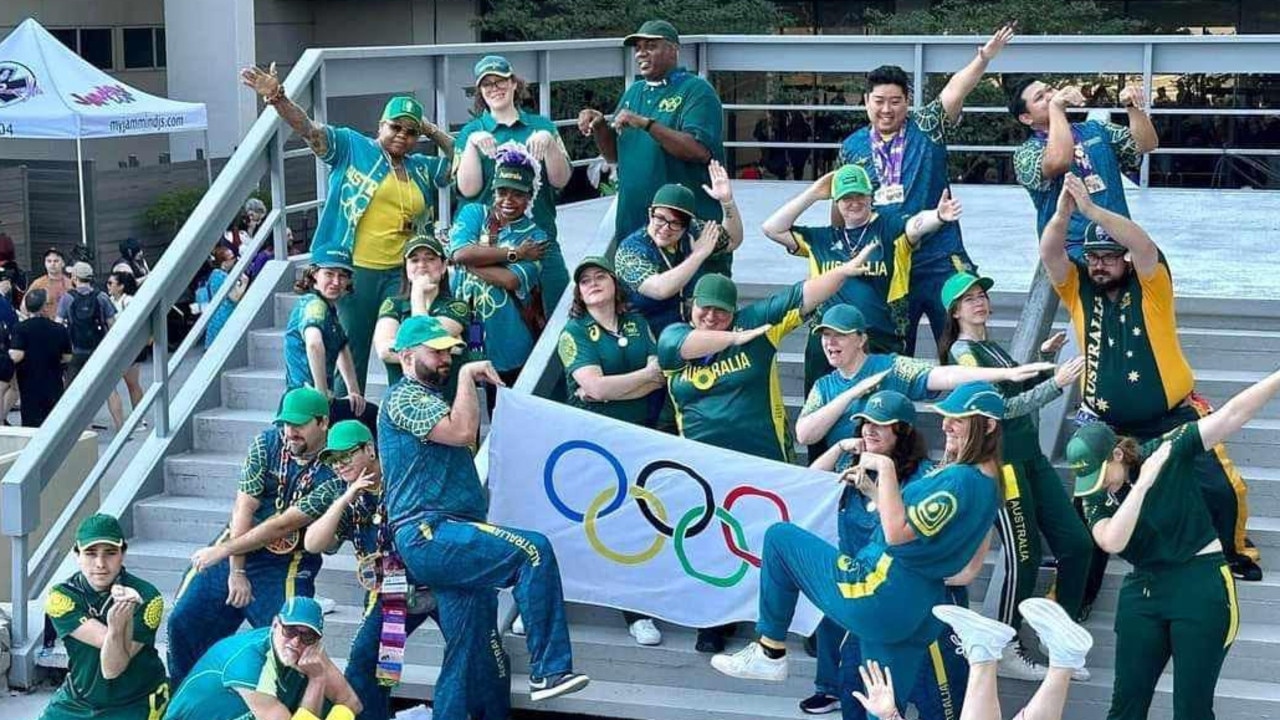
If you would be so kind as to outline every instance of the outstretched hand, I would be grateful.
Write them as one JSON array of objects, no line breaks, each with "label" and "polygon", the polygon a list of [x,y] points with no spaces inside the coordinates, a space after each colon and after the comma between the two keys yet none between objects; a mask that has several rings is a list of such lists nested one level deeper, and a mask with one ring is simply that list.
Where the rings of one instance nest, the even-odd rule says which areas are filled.
[{"label": "outstretched hand", "polygon": [[858,668],[866,693],[854,691],[852,696],[860,702],[869,714],[882,719],[896,718],[898,714],[892,681],[891,669],[886,666],[882,669],[878,662],[872,659]]},{"label": "outstretched hand", "polygon": [[731,182],[727,171],[718,161],[713,159],[709,163],[708,168],[711,185],[702,184],[702,189],[709,196],[722,204],[730,203],[733,199]]},{"label": "outstretched hand", "polygon": [[242,69],[240,76],[242,83],[251,88],[260,96],[264,98],[272,97],[279,92],[281,85],[276,69],[276,63],[272,62],[266,70],[253,66]]},{"label": "outstretched hand", "polygon": [[993,59],[1015,35],[1017,24],[1017,20],[1012,20],[1001,26],[983,46],[979,49],[979,53],[985,62]]},{"label": "outstretched hand", "polygon": [[939,219],[944,222],[953,222],[958,221],[962,213],[962,206],[959,200],[952,197],[949,187],[944,190],[936,210]]}]

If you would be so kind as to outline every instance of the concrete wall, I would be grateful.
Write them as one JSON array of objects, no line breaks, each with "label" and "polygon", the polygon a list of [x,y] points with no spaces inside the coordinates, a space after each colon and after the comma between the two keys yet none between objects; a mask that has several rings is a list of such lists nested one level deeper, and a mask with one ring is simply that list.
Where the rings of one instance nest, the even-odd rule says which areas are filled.
[{"label": "concrete wall", "polygon": [[[63,464],[49,481],[42,494],[40,503],[41,521],[38,529],[31,535],[29,547],[33,551],[43,538],[98,459],[97,433],[84,432],[72,448]],[[36,431],[32,428],[0,427],[0,476],[6,474]],[[11,602],[11,546],[7,536],[0,536],[0,602]],[[97,511],[99,500],[98,493],[90,495],[72,523],[69,537],[73,536],[75,527],[82,518]]]},{"label": "concrete wall", "polygon": [[[232,153],[257,116],[257,106],[254,94],[241,86],[237,79],[238,70],[255,62],[254,0],[164,0],[170,96],[176,99],[203,102],[207,106],[209,126],[208,135],[209,152],[212,157],[226,157]],[[192,160],[203,141],[198,132],[169,136],[169,143],[174,160]]]}]

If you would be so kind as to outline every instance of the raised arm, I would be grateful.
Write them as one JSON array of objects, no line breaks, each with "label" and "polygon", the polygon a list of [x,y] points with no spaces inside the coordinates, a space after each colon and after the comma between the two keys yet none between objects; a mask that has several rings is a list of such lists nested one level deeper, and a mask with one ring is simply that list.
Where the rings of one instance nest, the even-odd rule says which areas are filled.
[{"label": "raised arm", "polygon": [[822,405],[817,385],[812,388],[796,422],[795,433],[798,442],[805,444],[814,444],[822,440],[834,425],[847,414],[849,406],[853,401],[866,395],[875,389],[890,372],[886,370],[865,378]]},{"label": "raised arm", "polygon": [[1000,27],[985,44],[979,48],[975,57],[963,68],[952,76],[940,93],[939,98],[949,119],[953,123],[959,119],[966,98],[985,74],[988,64],[1014,36],[1017,23],[1013,21]]},{"label": "raised arm", "polygon": [[1053,363],[1037,362],[1008,368],[992,368],[952,365],[938,366],[931,369],[927,379],[927,388],[931,391],[944,391],[953,389],[966,382],[980,381],[993,383],[1006,382],[1021,382],[1035,377],[1041,373],[1056,369]]},{"label": "raised arm", "polygon": [[1165,442],[1149,457],[1142,464],[1138,479],[1133,485],[1115,513],[1111,517],[1100,520],[1093,525],[1092,534],[1098,547],[1108,553],[1115,554],[1122,552],[1130,541],[1146,498],[1171,452],[1171,443]]},{"label": "raised arm", "polygon": [[735,250],[741,245],[744,235],[741,214],[736,205],[732,191],[732,185],[727,172],[719,162],[713,159],[708,165],[711,185],[702,185],[703,191],[721,204],[723,215],[722,226],[728,234],[730,239],[728,244],[727,251],[731,252]]},{"label": "raised arm", "polygon": [[835,171],[827,173],[814,181],[803,191],[790,199],[765,220],[762,226],[762,231],[768,238],[784,247],[793,254],[799,248],[791,231],[802,214],[815,203],[831,199],[831,185]]},{"label": "raised arm", "polygon": [[1062,176],[1070,170],[1074,155],[1074,140],[1069,119],[1066,114],[1066,108],[1069,104],[1074,107],[1084,106],[1085,102],[1080,90],[1075,85],[1059,89],[1049,101],[1049,119],[1048,138],[1041,162],[1042,178],[1049,180]]},{"label": "raised arm", "polygon": [[945,188],[936,209],[924,210],[911,217],[906,224],[906,234],[913,246],[918,245],[921,239],[936,232],[943,227],[946,223],[958,221],[962,213],[962,206],[958,199],[953,199],[949,188]]},{"label": "raised arm", "polygon": [[497,372],[489,361],[477,361],[464,364],[458,372],[458,392],[447,413],[432,424],[419,417],[396,418],[396,413],[426,412],[431,409],[415,408],[399,409],[391,407],[391,420],[410,428],[417,427],[427,427],[427,434],[419,439],[461,448],[475,443],[479,429],[478,390],[474,388],[477,381],[483,381],[498,387],[505,386]]},{"label": "raised arm", "polygon": [[282,84],[277,75],[274,61],[265,71],[255,66],[244,68],[240,75],[243,84],[253,89],[269,105],[275,108],[279,115],[293,131],[297,133],[317,156],[325,156],[328,151],[324,126],[311,120],[303,110],[285,95]]},{"label": "raised arm", "polygon": [[1057,369],[1054,376],[1039,383],[1032,388],[1005,400],[1005,418],[1010,419],[1038,412],[1039,409],[1060,397],[1065,388],[1077,380],[1083,372],[1085,359],[1083,355],[1079,355],[1061,364]]},{"label": "raised arm", "polygon": [[1261,410],[1280,390],[1280,371],[1275,371],[1262,380],[1239,393],[1214,412],[1198,420],[1199,430],[1205,449],[1209,449],[1227,439],[1257,415]]},{"label": "raised arm", "polygon": [[690,255],[673,268],[650,276],[640,283],[637,290],[646,297],[658,300],[664,300],[678,295],[691,280],[708,257],[713,253],[720,236],[720,225],[715,221],[705,223],[699,236],[692,242]]},{"label": "raised arm", "polygon": [[568,183],[572,174],[572,167],[566,151],[556,131],[540,130],[533,133],[527,140],[526,145],[533,158],[543,164],[547,179],[552,186],[558,190],[564,188]]},{"label": "raised arm", "polygon": [[1113,240],[1127,249],[1134,268],[1140,278],[1149,278],[1159,263],[1159,250],[1155,243],[1143,229],[1130,219],[1100,206],[1095,203],[1081,180],[1073,174],[1064,179],[1064,188],[1070,192],[1080,213],[1106,231]]},{"label": "raised arm", "polygon": [[1121,92],[1119,98],[1121,104],[1126,110],[1129,120],[1129,128],[1139,153],[1144,154],[1149,153],[1158,147],[1159,143],[1158,135],[1154,127],[1150,116],[1146,110],[1146,101],[1144,92],[1141,86],[1133,85],[1124,88]]},{"label": "raised arm", "polygon": [[1072,193],[1068,191],[1066,182],[1060,192],[1055,213],[1046,224],[1040,239],[1039,248],[1041,260],[1052,284],[1056,286],[1066,281],[1069,273],[1074,270],[1066,249],[1066,240],[1071,218],[1076,206]]},{"label": "raised arm", "polygon": [[680,355],[683,359],[690,360],[704,357],[717,353],[734,346],[741,346],[765,334],[772,328],[772,324],[765,324],[754,328],[745,330],[723,331],[694,329],[688,333],[680,347]]}]

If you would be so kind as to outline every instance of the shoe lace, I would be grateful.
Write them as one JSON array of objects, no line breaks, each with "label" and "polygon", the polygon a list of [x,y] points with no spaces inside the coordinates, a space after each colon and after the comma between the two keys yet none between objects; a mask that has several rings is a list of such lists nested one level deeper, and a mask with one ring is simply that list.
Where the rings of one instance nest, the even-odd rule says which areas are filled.
[{"label": "shoe lace", "polygon": [[1019,644],[1015,648],[1015,657],[1028,667],[1032,669],[1041,669],[1043,666],[1032,657],[1026,648]]}]

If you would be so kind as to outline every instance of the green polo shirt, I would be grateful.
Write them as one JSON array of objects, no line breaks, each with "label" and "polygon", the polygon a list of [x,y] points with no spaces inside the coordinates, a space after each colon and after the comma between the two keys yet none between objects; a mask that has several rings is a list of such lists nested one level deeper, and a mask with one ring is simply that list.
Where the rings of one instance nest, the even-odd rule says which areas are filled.
[{"label": "green polo shirt", "polygon": [[733,330],[749,330],[768,323],[773,326],[768,332],[741,346],[734,346],[700,359],[688,360],[681,357],[680,350],[693,328],[690,324],[676,323],[663,331],[658,344],[659,363],[667,378],[680,434],[686,438],[768,459],[789,462],[794,455],[776,362],[777,349],[783,337],[802,323],[803,283],[797,283],[791,287],[739,310],[733,320]]},{"label": "green polo shirt", "polygon": [[[1165,440],[1172,443],[1171,454],[1146,497],[1129,543],[1119,555],[1139,570],[1157,570],[1180,566],[1192,558],[1217,537],[1199,485],[1196,469],[1196,459],[1206,451],[1196,422],[1189,422],[1142,445],[1140,454],[1143,459],[1148,458]],[[1131,488],[1127,483],[1117,494],[1101,490],[1083,498],[1085,517],[1090,529],[1100,520],[1113,517]],[[1136,466],[1130,476],[1136,478]]]},{"label": "green polo shirt", "polygon": [[[446,295],[437,295],[428,309],[430,316],[450,319],[460,324],[465,332],[470,320],[471,313],[466,303]],[[403,295],[384,299],[378,313],[378,319],[387,318],[402,322],[412,314],[411,300]],[[387,388],[403,378],[403,371],[399,363],[384,363],[388,375]],[[455,373],[451,373],[443,393],[451,404],[456,394],[457,382]],[[459,358],[455,358],[454,368],[460,367]]]},{"label": "green polo shirt", "polygon": [[558,342],[558,353],[565,372],[570,405],[626,422],[640,425],[647,424],[649,413],[648,396],[629,400],[602,402],[584,401],[575,396],[579,386],[573,375],[576,370],[596,365],[605,376],[626,374],[645,368],[649,357],[657,355],[657,346],[648,324],[642,315],[635,313],[625,313],[618,320],[618,330],[616,334],[608,332],[588,314],[568,320]]},{"label": "green polo shirt", "polygon": [[[669,155],[649,132],[636,128],[626,128],[617,137],[618,179],[618,201],[615,222],[615,240],[619,240],[647,223],[649,206],[657,190],[664,184],[676,183],[689,187],[696,199],[695,216],[704,220],[722,220],[722,210],[718,202],[702,191],[702,184],[710,185],[707,163],[684,161]],[[675,130],[688,134],[709,150],[712,158],[724,162],[722,105],[713,87],[704,79],[684,68],[674,68],[660,82],[651,82],[641,79],[634,82],[626,89],[615,112],[626,109]]]},{"label": "green polo shirt", "polygon": [[50,720],[65,718],[117,718],[121,720],[146,718],[152,710],[162,710],[168,699],[166,671],[155,648],[155,637],[163,616],[164,602],[160,592],[149,583],[123,570],[115,583],[136,590],[143,600],[134,612],[132,640],[144,646],[132,659],[122,674],[110,681],[102,676],[100,649],[76,639],[72,634],[84,623],[94,621],[107,625],[107,613],[114,603],[110,590],[97,592],[80,572],[51,589],[44,609],[59,637],[63,640],[68,656],[68,675],[41,717]]},{"label": "green polo shirt", "polygon": [[[1035,413],[1007,419],[1002,422],[1002,458],[1009,461],[1020,461],[1034,459],[1040,455],[1039,432],[1035,425]],[[993,341],[956,340],[949,352],[949,361],[954,364],[969,367],[998,368],[1011,368],[1019,365],[1003,348]],[[1007,382],[996,383],[997,387],[1005,398],[1014,397],[1040,384],[1038,378],[1019,383]]]},{"label": "green polo shirt", "polygon": [[[457,173],[468,137],[476,131],[485,131],[494,136],[497,146],[510,141],[525,143],[532,134],[540,130],[548,131],[564,150],[564,146],[557,127],[546,117],[520,109],[516,120],[510,125],[500,123],[487,111],[464,125],[455,138],[456,150],[453,157],[452,173],[455,189],[457,185]],[[556,201],[559,193],[550,183],[544,175],[542,184],[532,203],[532,217],[535,224],[544,230],[551,242],[557,239],[556,215]],[[486,204],[491,202],[493,190],[492,185],[496,165],[494,159],[481,154],[484,184],[479,194],[469,196],[458,193],[466,201],[480,201]]]},{"label": "green polo shirt", "polygon": [[240,720],[254,717],[238,691],[243,690],[255,691],[276,698],[293,713],[299,706],[308,681],[298,670],[284,666],[276,656],[271,644],[272,626],[242,632],[223,639],[208,650],[191,671],[174,697],[164,720]]}]

